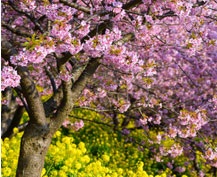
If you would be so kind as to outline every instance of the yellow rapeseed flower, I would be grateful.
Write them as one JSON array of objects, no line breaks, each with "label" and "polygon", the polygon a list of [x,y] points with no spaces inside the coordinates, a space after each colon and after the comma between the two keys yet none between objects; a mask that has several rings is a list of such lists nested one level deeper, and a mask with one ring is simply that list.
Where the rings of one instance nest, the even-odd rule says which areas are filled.
[{"label": "yellow rapeseed flower", "polygon": [[5,167],[7,168],[3,168],[2,171],[4,176],[10,176],[12,171],[11,168]]},{"label": "yellow rapeseed flower", "polygon": [[102,155],[102,157],[103,161],[108,162],[109,162],[110,158],[109,156],[105,154],[106,155]]},{"label": "yellow rapeseed flower", "polygon": [[60,170],[58,173],[60,177],[67,177],[66,173],[64,171]]},{"label": "yellow rapeseed flower", "polygon": [[59,131],[58,131],[54,134],[58,137],[61,136],[61,132]]},{"label": "yellow rapeseed flower", "polygon": [[19,129],[18,128],[14,128],[13,131],[13,133],[18,133],[19,131]]},{"label": "yellow rapeseed flower", "polygon": [[51,173],[51,177],[56,177],[58,174],[59,173],[55,170],[54,169]]},{"label": "yellow rapeseed flower", "polygon": [[46,169],[44,167],[42,170],[41,177],[45,175],[46,171]]},{"label": "yellow rapeseed flower", "polygon": [[76,163],[75,165],[76,169],[79,169],[83,166],[79,163]]}]

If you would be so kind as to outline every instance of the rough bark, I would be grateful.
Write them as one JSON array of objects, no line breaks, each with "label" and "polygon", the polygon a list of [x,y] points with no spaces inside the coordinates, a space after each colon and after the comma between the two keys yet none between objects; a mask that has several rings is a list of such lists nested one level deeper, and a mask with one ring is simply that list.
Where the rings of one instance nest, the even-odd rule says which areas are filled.
[{"label": "rough bark", "polygon": [[40,177],[44,164],[44,159],[50,144],[52,136],[49,133],[49,126],[48,128],[49,119],[46,119],[44,108],[41,100],[37,90],[33,81],[27,69],[23,67],[18,67],[18,73],[21,77],[21,85],[24,97],[25,97],[28,105],[30,119],[29,123],[24,132],[24,134],[21,141],[20,153],[16,177]]},{"label": "rough bark", "polygon": [[44,159],[50,145],[52,137],[52,134],[49,134],[49,129],[46,127],[40,126],[33,123],[29,123],[27,127],[25,129],[24,134],[22,138],[21,143],[20,153],[19,160],[16,177],[39,177],[41,176],[41,172],[44,166]]}]

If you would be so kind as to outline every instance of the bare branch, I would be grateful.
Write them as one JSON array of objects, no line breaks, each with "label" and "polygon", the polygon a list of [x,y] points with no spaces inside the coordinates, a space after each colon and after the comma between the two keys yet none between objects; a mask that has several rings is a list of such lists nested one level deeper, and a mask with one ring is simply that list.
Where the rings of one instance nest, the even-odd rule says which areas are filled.
[{"label": "bare branch", "polygon": [[161,20],[167,17],[177,17],[177,15],[172,11],[170,11],[162,15],[157,15],[156,18],[160,20]]},{"label": "bare branch", "polygon": [[130,71],[129,73],[122,71],[121,71],[117,69],[112,68],[112,66],[104,65],[106,64],[101,63],[101,65],[108,69],[113,71],[114,72],[115,72],[126,75],[131,75]]},{"label": "bare branch", "polygon": [[216,18],[209,16],[203,16],[206,18],[211,19],[215,21],[217,21],[217,18]]},{"label": "bare branch", "polygon": [[82,107],[78,106],[74,106],[73,109],[79,109],[77,108],[82,109],[84,109],[89,110],[100,113],[105,112],[112,112],[115,110],[113,109],[104,109],[102,110],[94,108],[83,106]]},{"label": "bare branch", "polygon": [[60,106],[61,100],[63,97],[63,92],[61,88],[61,86],[60,86],[51,98],[47,100],[47,101],[43,103],[43,106],[45,111],[46,117],[50,117],[50,116],[57,108],[59,104]]}]

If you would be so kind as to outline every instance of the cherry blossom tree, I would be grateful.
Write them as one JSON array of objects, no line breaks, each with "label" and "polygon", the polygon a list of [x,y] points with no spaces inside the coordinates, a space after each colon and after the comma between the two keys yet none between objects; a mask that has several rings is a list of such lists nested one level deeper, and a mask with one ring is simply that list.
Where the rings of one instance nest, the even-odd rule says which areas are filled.
[{"label": "cherry blossom tree", "polygon": [[[147,136],[150,130],[156,129],[160,132],[155,139],[150,139],[150,143],[159,145],[163,138],[169,137],[178,142],[169,148],[160,145],[156,155],[174,157],[184,154],[193,160],[196,158],[195,149],[201,151],[204,158],[213,168],[217,168],[216,130],[217,124],[217,95],[216,91],[217,75],[217,2],[213,0],[122,0],[118,1],[112,0],[101,1],[97,0],[35,0],[2,0],[2,64],[1,79],[2,101],[2,137],[10,136],[12,128],[17,127],[25,109],[28,113],[31,120],[23,125],[24,133],[22,140],[17,173],[18,177],[40,176],[44,163],[45,156],[54,134],[61,126],[72,126],[76,130],[83,126],[83,122],[70,123],[69,116],[73,109],[89,109],[103,114],[111,119],[111,125],[115,128],[120,127],[123,135],[130,134],[132,130],[125,128],[133,120],[137,128],[143,129]],[[43,96],[48,96],[49,100],[43,100]],[[123,121],[119,122],[122,115]]]}]

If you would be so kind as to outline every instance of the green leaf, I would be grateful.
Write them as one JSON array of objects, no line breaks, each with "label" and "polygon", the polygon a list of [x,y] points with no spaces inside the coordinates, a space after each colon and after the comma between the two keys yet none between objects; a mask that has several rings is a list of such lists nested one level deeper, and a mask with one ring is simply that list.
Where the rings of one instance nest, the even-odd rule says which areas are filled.
[{"label": "green leaf", "polygon": [[34,33],[32,36],[32,41],[35,41],[36,34]]},{"label": "green leaf", "polygon": [[23,46],[28,46],[29,44],[29,42],[25,42],[25,43],[21,45]]}]

